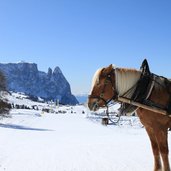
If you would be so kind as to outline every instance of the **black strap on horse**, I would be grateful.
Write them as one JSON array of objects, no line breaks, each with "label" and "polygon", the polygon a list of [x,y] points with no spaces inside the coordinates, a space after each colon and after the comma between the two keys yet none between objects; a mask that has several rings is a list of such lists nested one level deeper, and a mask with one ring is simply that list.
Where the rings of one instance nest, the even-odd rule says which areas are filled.
[{"label": "black strap on horse", "polygon": [[[140,78],[136,84],[123,95],[123,97],[125,96],[126,98],[127,94],[128,94],[134,89],[135,89],[130,99],[137,102],[143,103],[147,96],[149,92],[150,86],[151,88],[153,74],[150,71],[148,63],[146,59],[144,59],[140,68],[141,72],[141,74]],[[130,104],[122,103],[120,109],[121,113],[125,113],[125,115],[128,111],[128,113],[132,111],[132,112],[136,110],[138,108]]]},{"label": "black strap on horse", "polygon": [[[167,110],[168,114],[171,114],[171,81],[164,77],[156,75],[150,72],[149,66],[147,60],[145,59],[142,64],[140,68],[141,70],[141,75],[139,80],[135,86],[136,86],[136,88],[131,98],[133,101],[148,105],[149,106],[154,106],[160,108],[158,109],[162,109]],[[149,95],[149,91],[151,93],[150,89],[151,89],[152,82],[154,82],[159,85],[162,86],[163,86],[167,89],[168,93],[170,96],[168,104],[166,104],[166,106],[161,105],[154,102],[149,99],[148,100]],[[121,108],[121,110],[126,111],[130,108],[133,107],[132,105],[123,103],[123,108]],[[159,82],[154,79],[157,78],[162,78],[164,81],[163,85],[159,83]]]},{"label": "black strap on horse", "polygon": [[135,91],[133,94],[131,99],[138,102],[142,102],[146,99],[148,92],[150,85],[152,79],[150,78],[152,78],[152,74],[151,74],[147,60],[145,59],[142,64],[140,68],[141,71],[141,75],[139,81],[137,83]]}]

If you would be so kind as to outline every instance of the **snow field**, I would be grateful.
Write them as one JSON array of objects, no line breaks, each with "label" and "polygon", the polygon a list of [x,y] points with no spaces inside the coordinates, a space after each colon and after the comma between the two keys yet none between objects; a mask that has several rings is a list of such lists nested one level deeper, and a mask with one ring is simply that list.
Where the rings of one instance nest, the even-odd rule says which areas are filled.
[{"label": "snow field", "polygon": [[[149,139],[144,129],[140,123],[138,117],[122,117],[118,125],[113,125],[103,126],[99,117],[91,113],[83,106],[61,106],[58,108],[54,106],[53,107],[53,113],[47,113],[40,110],[12,109],[10,115],[10,117],[1,119],[0,124],[0,133],[1,137],[0,144],[0,171],[149,171],[153,170],[153,157]],[[11,97],[11,101],[18,104],[38,105],[40,109],[47,107],[52,107],[47,104],[28,101],[28,99],[22,99]],[[169,141],[171,140],[169,131]],[[59,111],[64,112],[65,113],[59,113]]]},{"label": "snow field", "polygon": [[[0,170],[13,171],[37,171],[35,170],[47,171],[112,171],[110,170],[119,171],[125,170],[130,171],[152,170],[152,155],[149,141],[144,129],[138,128],[111,126],[106,127],[96,122],[92,122],[91,120],[87,119],[85,115],[81,114],[44,114],[40,116],[39,111],[27,110],[14,110],[12,113],[12,118],[6,118],[2,120],[0,128],[1,135],[0,150],[1,151]],[[83,111],[79,107],[77,111]]]}]

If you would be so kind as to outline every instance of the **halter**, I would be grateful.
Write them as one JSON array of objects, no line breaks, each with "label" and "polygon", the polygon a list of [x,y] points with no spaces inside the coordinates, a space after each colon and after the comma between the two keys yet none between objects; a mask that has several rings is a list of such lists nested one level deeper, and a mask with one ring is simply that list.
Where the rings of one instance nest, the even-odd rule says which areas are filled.
[{"label": "halter", "polygon": [[[102,91],[99,96],[90,95],[87,97],[97,99],[93,106],[99,107],[99,104],[100,100],[104,101],[104,106],[108,108],[108,104],[113,100],[117,100],[116,99],[118,95],[117,91],[116,90],[116,86],[113,84],[111,76],[113,75],[111,74],[114,74],[115,69],[113,69],[110,73],[106,75],[106,80],[105,78],[104,86],[102,90]],[[110,99],[106,100],[103,98],[105,91],[105,89],[108,84],[109,82],[112,86],[113,92],[114,92],[114,96]]]}]

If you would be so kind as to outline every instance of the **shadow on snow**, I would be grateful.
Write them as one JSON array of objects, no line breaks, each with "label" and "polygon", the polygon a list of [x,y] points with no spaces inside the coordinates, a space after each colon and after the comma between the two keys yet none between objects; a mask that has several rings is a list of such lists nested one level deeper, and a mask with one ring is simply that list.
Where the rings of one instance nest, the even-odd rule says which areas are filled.
[{"label": "shadow on snow", "polygon": [[13,129],[24,130],[37,131],[54,131],[49,129],[33,128],[20,125],[12,124],[2,124],[1,122],[0,127],[5,128]]}]

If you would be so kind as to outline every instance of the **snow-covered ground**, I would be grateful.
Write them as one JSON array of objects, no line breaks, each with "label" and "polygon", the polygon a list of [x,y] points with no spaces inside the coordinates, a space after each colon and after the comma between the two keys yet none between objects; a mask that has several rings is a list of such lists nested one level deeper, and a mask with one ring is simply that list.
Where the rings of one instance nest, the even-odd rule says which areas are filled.
[{"label": "snow-covered ground", "polygon": [[[117,126],[113,125],[103,126],[98,119],[94,119],[88,110],[83,106],[61,106],[55,109],[57,111],[64,111],[67,113],[47,113],[40,110],[12,109],[10,117],[1,119],[0,122],[0,171],[151,171],[153,168],[153,158],[149,140],[137,117],[123,117]],[[170,132],[169,134],[169,141],[170,139]]]}]

